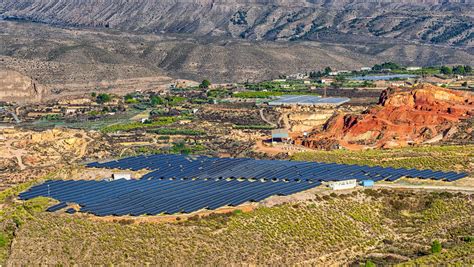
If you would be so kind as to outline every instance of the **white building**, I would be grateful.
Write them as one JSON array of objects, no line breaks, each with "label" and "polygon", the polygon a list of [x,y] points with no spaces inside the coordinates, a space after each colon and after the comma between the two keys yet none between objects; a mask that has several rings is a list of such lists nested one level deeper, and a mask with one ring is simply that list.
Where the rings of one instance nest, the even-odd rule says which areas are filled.
[{"label": "white building", "polygon": [[114,180],[121,180],[119,179],[131,180],[132,178],[130,173],[116,173],[112,174],[113,181]]},{"label": "white building", "polygon": [[326,79],[322,79],[319,81],[323,84],[330,84],[334,82],[336,80],[332,79],[324,78]]},{"label": "white building", "polygon": [[421,67],[408,67],[406,68],[408,71],[412,71],[421,70]]},{"label": "white building", "polygon": [[336,181],[328,182],[327,186],[333,190],[341,190],[355,188],[357,185],[357,180],[355,179],[350,179],[352,180]]},{"label": "white building", "polygon": [[363,67],[359,69],[362,71],[370,71],[373,69],[370,67]]}]

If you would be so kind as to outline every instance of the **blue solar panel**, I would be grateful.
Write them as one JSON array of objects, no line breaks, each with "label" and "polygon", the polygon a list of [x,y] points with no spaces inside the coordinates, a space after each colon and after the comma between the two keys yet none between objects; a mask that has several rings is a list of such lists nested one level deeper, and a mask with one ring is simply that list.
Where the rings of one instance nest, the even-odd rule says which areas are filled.
[{"label": "blue solar panel", "polygon": [[[129,169],[133,170],[148,169],[152,171],[139,180],[95,181],[48,181],[19,195],[21,199],[28,199],[39,196],[49,196],[62,202],[48,209],[52,211],[64,208],[65,202],[79,203],[82,212],[89,212],[100,216],[109,215],[133,215],[187,212],[192,212],[203,208],[213,209],[226,205],[238,205],[248,201],[259,201],[273,195],[287,195],[319,186],[321,181],[339,181],[351,179],[381,181],[381,180],[394,181],[402,177],[412,177],[453,181],[465,177],[468,173],[445,172],[426,170],[375,167],[329,163],[273,160],[257,160],[245,158],[215,158],[200,156],[164,155],[150,155],[133,157],[102,163],[95,162],[86,165],[95,168]],[[228,180],[228,178],[244,178],[243,182],[235,179]]]},{"label": "blue solar panel", "polygon": [[[287,195],[321,185],[320,183],[271,181],[264,182],[258,181],[217,179],[189,179],[185,180],[153,179],[142,179],[138,180],[121,180],[109,182],[101,181],[48,181],[32,188],[26,192],[20,194],[20,199],[28,199],[38,196],[48,196],[62,201],[60,205],[54,205],[48,210],[53,211],[66,207],[65,201],[80,204],[82,212],[88,212],[99,216],[114,215],[129,215],[156,214],[165,213],[170,214],[178,212],[192,212],[203,208],[214,209],[226,205],[237,205],[249,201],[259,201],[273,195]],[[66,213],[74,213],[75,209],[68,209]]]}]

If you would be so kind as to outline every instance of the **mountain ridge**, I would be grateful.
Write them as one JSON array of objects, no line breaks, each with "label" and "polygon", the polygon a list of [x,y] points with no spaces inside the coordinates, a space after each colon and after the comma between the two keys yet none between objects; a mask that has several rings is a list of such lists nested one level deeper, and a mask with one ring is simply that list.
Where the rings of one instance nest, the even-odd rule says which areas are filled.
[{"label": "mountain ridge", "polygon": [[371,38],[389,38],[395,40],[409,40],[423,43],[465,47],[472,47],[474,36],[474,19],[469,10],[473,10],[474,4],[469,1],[448,1],[434,0],[412,1],[383,1],[347,0],[340,1],[322,0],[299,0],[295,1],[281,0],[166,0],[162,1],[150,0],[127,1],[107,0],[96,1],[90,0],[73,1],[59,0],[31,0],[19,2],[14,0],[4,0],[0,5],[0,16],[5,19],[14,20],[26,20],[50,24],[83,27],[110,28],[147,33],[167,33],[190,34],[197,36],[212,36],[227,37],[251,40],[283,41],[306,40],[317,40],[328,35],[343,35],[351,34]]}]

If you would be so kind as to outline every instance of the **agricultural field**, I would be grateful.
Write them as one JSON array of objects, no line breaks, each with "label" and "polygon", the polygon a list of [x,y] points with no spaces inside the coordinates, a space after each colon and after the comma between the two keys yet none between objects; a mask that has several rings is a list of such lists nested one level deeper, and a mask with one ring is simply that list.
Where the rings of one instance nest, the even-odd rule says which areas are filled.
[{"label": "agricultural field", "polygon": [[112,115],[108,116],[104,116],[99,119],[95,120],[79,121],[67,121],[61,118],[52,120],[45,118],[38,120],[34,122],[29,125],[25,125],[26,128],[45,129],[59,127],[79,129],[92,130],[100,130],[109,125],[114,124],[121,124],[129,122],[133,117],[143,112],[139,110],[131,110],[125,112]]},{"label": "agricultural field", "polygon": [[[470,196],[461,194],[439,193],[420,193],[384,190],[366,190],[349,193],[318,196],[312,201],[284,204],[272,207],[261,207],[249,212],[236,211],[225,214],[214,214],[204,217],[196,216],[165,223],[136,223],[132,218],[118,218],[98,221],[87,215],[69,215],[62,213],[48,213],[43,210],[54,201],[46,198],[38,198],[25,202],[11,202],[11,196],[1,202],[5,207],[0,215],[0,261],[9,265],[49,264],[53,265],[76,264],[158,264],[163,265],[184,264],[201,265],[210,262],[222,264],[362,264],[369,262],[380,264],[402,264],[406,261],[417,260],[424,263],[453,262],[473,263],[473,249],[472,242],[474,205]],[[430,246],[434,240],[439,241],[443,248],[441,252],[431,253]]]}]

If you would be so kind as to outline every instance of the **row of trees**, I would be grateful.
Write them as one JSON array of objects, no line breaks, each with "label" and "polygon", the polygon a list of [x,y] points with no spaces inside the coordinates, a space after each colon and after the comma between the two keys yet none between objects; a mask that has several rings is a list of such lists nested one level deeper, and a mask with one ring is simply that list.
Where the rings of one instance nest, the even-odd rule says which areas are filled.
[{"label": "row of trees", "polygon": [[403,68],[399,65],[395,63],[391,62],[384,62],[386,63],[378,64],[374,65],[372,68],[373,71],[380,71],[386,69],[395,70],[399,70]]},{"label": "row of trees", "polygon": [[468,65],[460,65],[452,67],[444,66],[443,65],[440,69],[440,72],[443,74],[448,75],[452,74],[463,75],[467,74],[472,73],[472,67]]},{"label": "row of trees", "polygon": [[333,71],[330,67],[327,67],[322,70],[317,71],[313,71],[309,73],[309,77],[315,79],[320,78],[324,76],[326,76]]}]

